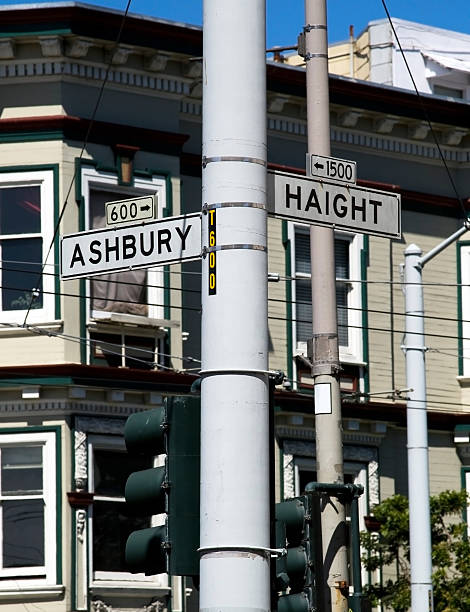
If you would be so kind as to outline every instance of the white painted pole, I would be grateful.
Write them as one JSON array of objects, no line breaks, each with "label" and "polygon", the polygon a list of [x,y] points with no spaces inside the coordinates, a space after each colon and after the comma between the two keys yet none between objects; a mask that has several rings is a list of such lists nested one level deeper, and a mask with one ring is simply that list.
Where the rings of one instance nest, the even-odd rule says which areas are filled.
[{"label": "white painted pole", "polygon": [[405,326],[406,332],[404,348],[406,360],[406,374],[407,386],[411,389],[408,393],[407,410],[407,443],[410,547],[411,588],[411,612],[432,612],[433,608],[431,545],[428,446],[426,394],[424,327],[424,307],[423,298],[421,249],[412,243],[405,251]]},{"label": "white painted pole", "polygon": [[269,405],[267,308],[266,151],[265,0],[204,0],[203,117],[203,244],[208,250],[202,264],[202,313],[201,518],[200,609],[205,611],[246,610],[262,612],[270,608],[269,535]]},{"label": "white painted pole", "polygon": [[[337,326],[334,239],[334,230],[326,227],[312,226],[310,230],[311,250],[313,324],[312,360],[315,389],[315,425],[317,480],[324,483],[344,483],[339,373],[340,369]],[[328,78],[326,0],[305,0],[305,35],[307,94],[308,153],[330,156],[329,85]],[[322,610],[336,612],[348,611],[347,593],[349,580],[347,562],[345,508],[332,497],[331,502],[323,504],[321,519],[324,563],[324,582],[321,586]]]}]

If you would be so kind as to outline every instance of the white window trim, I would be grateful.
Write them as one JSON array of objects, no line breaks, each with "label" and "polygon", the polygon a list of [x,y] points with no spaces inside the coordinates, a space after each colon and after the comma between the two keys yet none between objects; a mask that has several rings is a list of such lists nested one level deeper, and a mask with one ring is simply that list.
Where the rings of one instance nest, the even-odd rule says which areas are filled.
[{"label": "white window trim", "polygon": [[[93,519],[91,511],[88,518],[89,550],[89,562],[91,581],[91,587],[98,587],[101,585],[111,585],[122,586],[124,583],[129,584],[130,580],[134,585],[138,582],[157,587],[164,587],[168,586],[168,578],[166,574],[161,574],[153,576],[147,576],[143,573],[135,574],[128,572],[117,572],[95,571],[93,567]],[[88,445],[88,460],[89,472],[88,476],[89,490],[94,492],[94,460],[93,453],[95,448],[102,450],[106,450],[125,451],[125,444],[123,438],[115,436],[97,435],[88,435],[87,443]],[[98,500],[109,500],[124,499],[124,497],[120,498],[109,498],[100,496]],[[152,520],[152,525],[161,523],[155,516]]]},{"label": "white window trim", "polygon": [[[0,187],[41,186],[41,231],[32,235],[42,237],[42,262],[45,266],[42,280],[43,296],[43,307],[39,309],[31,309],[28,314],[28,323],[40,323],[46,321],[53,321],[55,317],[55,278],[54,273],[58,273],[54,264],[54,245],[49,254],[46,262],[45,259],[52,241],[54,232],[54,181],[53,170],[26,170],[0,173]],[[13,323],[23,323],[27,310],[2,311],[0,306],[0,322]],[[21,234],[15,237],[25,238],[30,234]]]},{"label": "white window trim", "polygon": [[[167,192],[165,179],[161,177],[152,177],[151,179],[135,178],[133,187],[119,185],[116,174],[101,172],[91,167],[83,167],[81,177],[82,191],[85,209],[85,228],[90,229],[89,208],[90,190],[98,188],[119,194],[128,193],[128,197],[157,194],[157,218],[162,218],[167,207]],[[163,288],[164,282],[163,266],[153,268],[146,268],[148,281],[148,300],[149,304],[148,319],[164,319],[164,292]],[[94,313],[91,309],[91,300],[87,297],[87,303],[88,323],[91,320],[98,321],[103,315],[99,312]],[[90,281],[86,280],[86,295],[90,296]],[[135,325],[139,325],[141,317],[137,316]],[[159,306],[150,306],[155,303]]]},{"label": "white window trim", "polygon": [[[343,363],[363,365],[362,314],[361,307],[362,301],[361,282],[361,251],[363,247],[363,236],[359,234],[335,231],[335,238],[346,239],[350,241],[349,256],[349,266],[350,270],[349,281],[359,281],[348,283],[350,288],[348,295],[348,320],[350,325],[348,329],[348,346],[339,346],[340,361]],[[310,278],[309,275],[295,273],[295,234],[298,229],[305,231],[311,226],[298,223],[288,223],[288,234],[291,246],[292,278],[301,277]],[[296,284],[293,280],[292,285],[293,315],[292,330],[295,355],[307,355],[307,342],[296,342],[296,318],[295,314],[296,290]]]},{"label": "white window trim", "polygon": [[464,313],[470,313],[470,245],[460,245],[460,252],[461,284],[462,282],[461,293],[462,330],[462,375],[466,378],[470,378],[470,317]]},{"label": "white window trim", "polygon": [[[38,444],[43,445],[43,496],[38,496],[45,499],[44,510],[44,520],[45,566],[35,567],[0,569],[0,578],[17,578],[13,580],[1,580],[0,589],[11,587],[21,588],[21,584],[31,584],[33,579],[33,584],[43,584],[54,585],[56,581],[56,551],[58,543],[56,541],[56,479],[55,432],[19,433],[4,434],[0,432],[0,446],[16,446]],[[2,533],[0,528],[0,550],[2,546]],[[0,510],[0,526],[1,524],[1,508]]]}]

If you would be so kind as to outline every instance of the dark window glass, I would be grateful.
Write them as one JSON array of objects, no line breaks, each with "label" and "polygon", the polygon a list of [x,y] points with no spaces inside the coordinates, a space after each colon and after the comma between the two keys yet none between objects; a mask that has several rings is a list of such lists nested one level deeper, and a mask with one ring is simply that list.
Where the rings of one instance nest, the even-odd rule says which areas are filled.
[{"label": "dark window glass", "polygon": [[145,459],[130,456],[125,453],[111,450],[94,449],[94,460],[95,499],[93,505],[93,566],[95,571],[126,572],[124,556],[125,546],[127,538],[132,531],[150,526],[150,519],[125,516],[125,506],[124,501],[100,500],[99,497],[118,498],[123,498],[126,480],[131,472],[151,467],[151,462]]},{"label": "dark window glass", "polygon": [[[312,335],[312,311],[311,280],[304,278],[296,278],[296,336],[298,342],[306,342]],[[338,340],[340,346],[348,346],[349,342],[348,333],[348,297],[349,287],[347,283],[336,283],[336,294],[338,325]],[[309,233],[297,232],[295,236],[295,269],[297,273],[311,275],[310,241]],[[338,279],[348,279],[350,274],[349,261],[349,248],[350,244],[347,240],[335,239],[335,274]]]},{"label": "dark window glass", "polygon": [[124,572],[128,571],[126,567],[124,554],[127,539],[132,531],[150,526],[150,518],[129,518],[123,513],[124,503],[120,502],[104,501],[95,500],[93,506],[93,567],[95,571]]},{"label": "dark window glass", "polygon": [[43,302],[41,269],[42,265],[42,238],[25,238],[21,239],[1,240],[2,266],[2,300],[3,310],[24,310],[30,308],[42,308]]},{"label": "dark window glass", "polygon": [[94,449],[94,491],[96,496],[117,497],[123,497],[125,485],[128,477],[132,472],[151,467],[151,462],[145,459],[138,457],[133,457],[123,452],[119,452],[111,450]]},{"label": "dark window glass", "polygon": [[30,500],[24,500],[6,501],[2,502],[3,518],[2,532],[3,536],[3,568],[44,566],[44,501],[36,499]]},{"label": "dark window glass", "polygon": [[40,190],[40,186],[32,186],[30,187],[6,187],[0,189],[0,234],[4,235],[34,233],[41,233],[41,213]]},{"label": "dark window glass", "polygon": [[42,459],[42,447],[20,446],[16,447],[3,447],[1,455],[1,490],[3,495],[27,495],[42,494],[43,486]]}]

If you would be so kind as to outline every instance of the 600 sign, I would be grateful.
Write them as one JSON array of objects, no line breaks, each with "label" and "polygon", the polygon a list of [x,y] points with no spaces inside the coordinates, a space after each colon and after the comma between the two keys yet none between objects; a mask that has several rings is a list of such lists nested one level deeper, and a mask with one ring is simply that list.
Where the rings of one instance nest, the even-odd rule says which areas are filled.
[{"label": "600 sign", "polygon": [[115,201],[106,203],[106,217],[107,225],[114,225],[124,223],[132,223],[154,218],[154,200],[153,196],[145,196],[127,200]]}]

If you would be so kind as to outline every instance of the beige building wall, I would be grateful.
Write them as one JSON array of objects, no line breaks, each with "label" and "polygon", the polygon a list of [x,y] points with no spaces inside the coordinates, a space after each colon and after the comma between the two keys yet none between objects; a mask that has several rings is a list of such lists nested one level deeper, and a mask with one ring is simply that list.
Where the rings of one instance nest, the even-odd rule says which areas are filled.
[{"label": "beige building wall", "polygon": [[[457,219],[439,215],[418,213],[405,210],[403,214],[403,226],[406,230],[401,241],[391,241],[380,238],[370,238],[369,265],[367,272],[368,283],[370,390],[371,394],[388,390],[406,388],[405,358],[401,348],[405,326],[404,314],[405,306],[400,266],[404,261],[404,251],[408,245],[415,243],[426,253],[459,228]],[[455,245],[451,245],[426,265],[423,271],[426,345],[427,395],[429,409],[441,411],[453,411],[462,409],[460,387],[457,381],[458,367],[457,286],[457,262]]]},{"label": "beige building wall", "polygon": [[286,298],[285,263],[285,249],[282,240],[282,221],[269,218],[268,223],[268,272],[281,275],[280,282],[268,282],[268,310],[269,348],[269,369],[274,370],[281,370],[287,375],[288,348],[287,343]]}]

